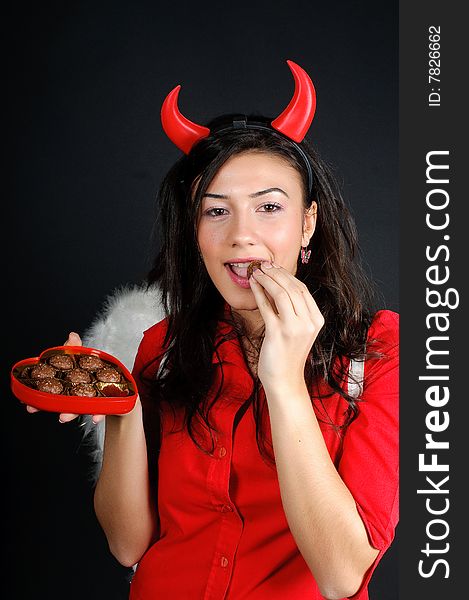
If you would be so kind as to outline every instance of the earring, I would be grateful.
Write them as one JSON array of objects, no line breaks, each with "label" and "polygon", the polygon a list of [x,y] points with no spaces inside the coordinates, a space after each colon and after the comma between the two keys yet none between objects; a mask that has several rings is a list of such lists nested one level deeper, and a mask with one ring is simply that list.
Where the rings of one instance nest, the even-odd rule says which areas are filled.
[{"label": "earring", "polygon": [[301,250],[301,260],[302,264],[307,264],[309,261],[311,254],[311,249],[307,251],[307,247],[302,247]]}]

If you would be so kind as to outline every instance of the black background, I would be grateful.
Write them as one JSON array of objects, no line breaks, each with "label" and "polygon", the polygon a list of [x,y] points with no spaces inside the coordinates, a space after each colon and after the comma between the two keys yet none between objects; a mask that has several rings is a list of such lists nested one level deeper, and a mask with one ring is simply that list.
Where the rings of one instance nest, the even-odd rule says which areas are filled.
[{"label": "black background", "polygon": [[[285,61],[290,58],[308,70],[317,88],[318,108],[310,134],[323,156],[335,168],[358,224],[362,249],[368,269],[383,293],[383,307],[398,310],[398,5],[394,2],[348,2],[344,0],[326,4],[308,1],[215,3],[180,2],[165,6],[155,2],[88,2],[42,3],[40,12],[20,5],[6,17],[7,43],[8,154],[5,185],[6,295],[5,409],[3,427],[6,502],[4,531],[6,575],[1,578],[10,599],[81,598],[114,600],[127,597],[126,573],[108,553],[105,539],[93,516],[91,487],[86,478],[87,460],[79,448],[80,434],[75,424],[60,425],[53,414],[28,414],[8,390],[8,373],[12,363],[63,342],[71,329],[83,333],[109,293],[121,284],[142,281],[151,261],[155,193],[162,176],[179,154],[162,132],[158,112],[168,90],[181,83],[180,108],[187,117],[201,123],[220,112],[260,112],[276,116],[284,109],[293,92],[293,81]],[[369,589],[371,600],[397,599],[396,540],[375,574]]]}]

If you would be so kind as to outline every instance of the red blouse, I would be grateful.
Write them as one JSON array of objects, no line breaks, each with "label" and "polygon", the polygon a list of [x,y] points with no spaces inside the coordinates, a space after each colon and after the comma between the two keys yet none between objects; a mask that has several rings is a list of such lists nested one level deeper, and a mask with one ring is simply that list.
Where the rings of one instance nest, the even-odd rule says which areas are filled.
[{"label": "red blouse", "polygon": [[[131,584],[130,600],[176,599],[231,600],[313,600],[322,598],[312,574],[302,556],[289,529],[282,505],[276,469],[263,460],[257,446],[252,405],[236,420],[237,412],[251,393],[253,384],[236,338],[219,346],[224,378],[222,393],[212,409],[211,418],[217,429],[215,450],[210,456],[199,450],[185,431],[179,431],[183,417],[179,412],[174,419],[171,410],[163,411],[163,432],[158,463],[158,490],[159,538],[142,557]],[[398,315],[390,311],[378,311],[370,328],[367,339],[378,342],[374,349],[386,354],[386,358],[370,359],[365,363],[365,384],[358,418],[349,426],[342,441],[327,420],[324,410],[332,421],[341,424],[347,404],[337,393],[323,401],[323,407],[315,409],[331,458],[355,500],[373,546],[380,551],[354,600],[368,599],[367,585],[374,569],[393,539],[398,517]],[[137,355],[133,371],[138,381],[141,368],[160,352],[167,322],[163,321],[146,331]],[[268,410],[264,399],[264,424],[266,437],[271,442]]]}]

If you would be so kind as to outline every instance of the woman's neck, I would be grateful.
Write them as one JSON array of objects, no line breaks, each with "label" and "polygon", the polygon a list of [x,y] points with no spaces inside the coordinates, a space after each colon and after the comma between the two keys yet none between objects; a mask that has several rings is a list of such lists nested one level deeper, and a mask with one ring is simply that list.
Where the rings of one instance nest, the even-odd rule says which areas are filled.
[{"label": "woman's neck", "polygon": [[240,325],[244,335],[248,339],[254,342],[262,337],[264,332],[264,322],[258,309],[252,310],[247,310],[231,309],[231,313],[234,321]]}]

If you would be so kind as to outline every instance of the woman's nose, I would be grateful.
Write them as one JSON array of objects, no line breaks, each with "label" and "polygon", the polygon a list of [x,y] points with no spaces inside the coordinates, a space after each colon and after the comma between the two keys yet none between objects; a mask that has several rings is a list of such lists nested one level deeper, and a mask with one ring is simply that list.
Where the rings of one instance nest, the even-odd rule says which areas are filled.
[{"label": "woman's nose", "polygon": [[257,243],[257,229],[254,220],[247,214],[240,214],[233,216],[231,221],[229,235],[229,241],[233,246],[252,245]]}]

